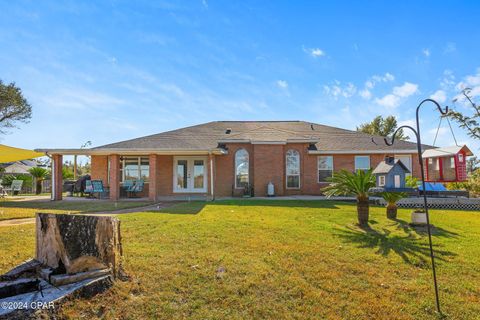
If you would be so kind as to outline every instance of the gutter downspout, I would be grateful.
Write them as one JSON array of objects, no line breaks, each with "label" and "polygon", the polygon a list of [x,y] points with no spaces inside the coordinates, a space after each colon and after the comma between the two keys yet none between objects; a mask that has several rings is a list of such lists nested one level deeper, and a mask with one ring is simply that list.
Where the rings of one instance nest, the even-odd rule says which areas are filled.
[{"label": "gutter downspout", "polygon": [[54,162],[51,155],[48,154],[48,152],[45,152],[45,155],[50,159],[51,163],[51,201],[55,200],[54,199],[54,187],[56,183],[55,179],[55,175],[53,174],[54,170]]},{"label": "gutter downspout", "polygon": [[210,182],[211,200],[213,201],[215,200],[214,191],[214,181],[213,164],[213,156],[211,152],[209,153],[210,167]]}]

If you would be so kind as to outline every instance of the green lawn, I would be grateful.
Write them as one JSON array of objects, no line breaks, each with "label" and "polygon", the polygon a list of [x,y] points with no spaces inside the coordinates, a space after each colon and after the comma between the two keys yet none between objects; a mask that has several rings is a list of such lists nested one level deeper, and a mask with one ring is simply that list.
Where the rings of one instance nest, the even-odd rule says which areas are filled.
[{"label": "green lawn", "polygon": [[76,213],[93,212],[108,211],[145,206],[152,203],[147,201],[121,201],[117,202],[103,201],[65,201],[56,202],[44,201],[20,201],[0,200],[0,221],[9,219],[30,218],[35,216],[35,213],[39,211],[51,213]]},{"label": "green lawn", "polygon": [[[371,209],[371,230],[365,231],[355,226],[355,206],[347,203],[318,201],[281,201],[239,200],[222,202],[181,204],[164,210],[164,214],[151,212],[120,215],[126,270],[133,280],[126,282],[117,281],[112,290],[88,300],[82,299],[70,302],[63,307],[61,316],[67,318],[147,319],[151,318],[174,319],[188,318],[199,319],[282,319],[286,318],[307,319],[436,319],[429,261],[427,237],[421,232],[410,228],[407,223],[410,210],[399,210],[399,221],[386,220],[384,208],[375,207]],[[449,319],[478,319],[480,314],[480,214],[476,212],[433,210],[432,221],[436,227],[433,239],[438,259],[438,276],[443,309]],[[0,272],[5,270],[33,254],[33,225],[0,228]]]}]

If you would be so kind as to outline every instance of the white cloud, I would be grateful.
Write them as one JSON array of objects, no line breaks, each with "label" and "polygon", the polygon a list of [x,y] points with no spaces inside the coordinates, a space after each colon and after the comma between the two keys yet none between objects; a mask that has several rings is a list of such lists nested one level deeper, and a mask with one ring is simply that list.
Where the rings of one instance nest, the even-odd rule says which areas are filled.
[{"label": "white cloud", "polygon": [[397,108],[400,104],[402,100],[402,98],[406,98],[418,92],[418,85],[412,83],[406,82],[401,86],[397,86],[393,88],[392,93],[385,95],[384,97],[375,99],[375,102],[379,105],[389,109],[393,109]]},{"label": "white cloud", "polygon": [[369,78],[364,84],[364,89],[359,91],[359,95],[363,98],[369,100],[372,96],[371,90],[379,83],[384,83],[392,81],[395,79],[394,75],[388,72],[387,72],[383,75],[374,75]]},{"label": "white cloud", "polygon": [[422,52],[425,56],[425,57],[429,57],[431,53],[429,49],[425,48],[427,49],[423,49]]},{"label": "white cloud", "polygon": [[447,99],[446,92],[442,90],[437,90],[437,91],[429,97],[434,100],[435,100],[440,103],[444,103],[446,100]]},{"label": "white cloud", "polygon": [[288,84],[287,81],[281,80],[277,80],[276,82],[277,86],[283,89],[287,89],[288,88]]},{"label": "white cloud", "polygon": [[208,9],[208,4],[206,0],[202,0],[202,4],[204,7],[204,8]]},{"label": "white cloud", "polygon": [[399,97],[408,97],[418,92],[418,85],[413,83],[405,82],[402,86],[398,86],[393,88],[393,94]]},{"label": "white cloud", "polygon": [[315,58],[321,57],[326,55],[324,51],[322,49],[318,48],[307,48],[304,46],[302,46],[302,50],[310,55]]},{"label": "white cloud", "polygon": [[371,92],[367,89],[363,89],[365,90],[360,90],[359,93],[360,96],[365,99],[370,99],[372,96]]},{"label": "white cloud", "polygon": [[400,98],[396,95],[392,94],[388,94],[382,98],[379,98],[375,99],[375,102],[381,106],[391,109],[397,108],[400,102]]},{"label": "white cloud", "polygon": [[335,80],[333,85],[324,85],[323,87],[324,91],[327,95],[331,95],[334,99],[338,99],[338,97],[350,98],[352,96],[357,92],[357,89],[355,85],[351,83],[347,83],[346,85],[342,86],[342,84],[337,80]]}]

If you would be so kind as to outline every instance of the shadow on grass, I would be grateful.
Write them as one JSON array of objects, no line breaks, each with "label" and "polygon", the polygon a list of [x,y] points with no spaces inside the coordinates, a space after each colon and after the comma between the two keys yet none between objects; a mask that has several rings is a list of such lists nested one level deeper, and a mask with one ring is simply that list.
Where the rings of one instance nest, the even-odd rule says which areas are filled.
[{"label": "shadow on grass", "polygon": [[[347,227],[348,230],[336,228],[336,232],[340,238],[346,242],[356,244],[358,248],[363,248],[376,249],[376,253],[386,257],[391,253],[396,254],[402,258],[405,263],[418,267],[425,268],[429,266],[430,252],[428,241],[424,238],[416,239],[411,232],[404,236],[396,235],[392,235],[390,230],[384,228],[380,231],[369,227],[361,228]],[[434,253],[437,260],[442,261],[446,261],[446,257],[455,256],[455,253],[446,250],[442,250],[434,243]]]},{"label": "shadow on grass", "polygon": [[[402,229],[407,235],[415,234],[423,237],[428,235],[427,226],[412,226],[406,221],[398,218],[391,221],[397,224],[397,229]],[[451,231],[432,225],[431,226],[431,230],[432,236],[447,238],[457,238],[460,236],[458,233]]]},{"label": "shadow on grass", "polygon": [[334,200],[286,200],[280,199],[276,200],[274,199],[270,200],[266,199],[246,199],[238,198],[240,199],[224,200],[217,200],[211,204],[218,205],[222,205],[249,206],[256,206],[279,207],[285,207],[316,208],[339,209],[338,205],[342,205],[356,207],[355,202],[349,202]]}]

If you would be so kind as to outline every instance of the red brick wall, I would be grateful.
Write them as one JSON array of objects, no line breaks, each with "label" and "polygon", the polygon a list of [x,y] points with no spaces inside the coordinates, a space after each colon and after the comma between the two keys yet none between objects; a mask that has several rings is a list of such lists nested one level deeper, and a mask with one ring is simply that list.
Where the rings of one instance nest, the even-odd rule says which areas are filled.
[{"label": "red brick wall", "polygon": [[[297,194],[316,195],[321,194],[321,188],[327,184],[318,182],[317,161],[319,155],[309,155],[307,150],[308,144],[298,144],[287,144],[289,145],[231,144],[227,145],[229,154],[214,157],[215,174],[214,179],[215,197],[232,197],[232,188],[234,196],[239,196],[243,195],[243,189],[234,189],[234,164],[235,154],[238,149],[243,148],[249,152],[250,172],[250,183],[255,187],[255,196],[265,196],[268,182],[274,183],[276,195],[293,195]],[[157,160],[157,196],[179,195],[173,192],[173,155],[158,155]],[[301,187],[299,190],[293,189],[286,189],[286,181],[285,154],[290,149],[296,149],[300,154],[301,171],[300,182]],[[102,179],[106,185],[107,179],[107,156],[92,156],[92,179]],[[342,169],[353,171],[355,154],[333,155],[334,171]],[[389,154],[372,154],[370,158],[370,163],[373,169]],[[413,176],[420,177],[420,170],[416,155],[412,153]],[[208,190],[210,190],[210,162],[207,160],[206,167]],[[145,196],[148,195],[148,183],[145,187]],[[151,171],[149,179],[154,179],[155,175]]]},{"label": "red brick wall", "polygon": [[108,182],[107,184],[108,178],[108,170],[107,172],[108,164],[108,156],[92,155],[91,158],[91,178],[94,180],[102,180],[104,186],[108,186]]},{"label": "red brick wall", "polygon": [[254,172],[254,188],[255,196],[266,196],[267,192],[267,186],[269,182],[273,183],[275,190],[275,194],[283,196],[285,187],[284,181],[285,173],[285,145],[267,145],[257,144],[253,146]]}]

